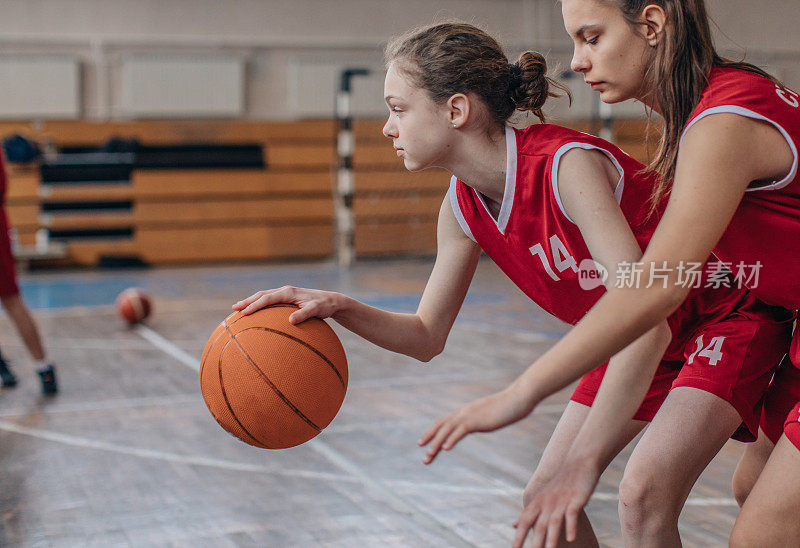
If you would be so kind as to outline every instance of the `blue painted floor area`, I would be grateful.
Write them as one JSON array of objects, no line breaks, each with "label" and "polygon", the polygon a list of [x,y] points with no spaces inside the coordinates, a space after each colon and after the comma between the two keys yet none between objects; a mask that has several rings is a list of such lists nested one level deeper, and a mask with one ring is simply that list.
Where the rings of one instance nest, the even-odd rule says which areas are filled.
[{"label": "blue painted floor area", "polygon": [[[26,301],[33,310],[98,307],[112,305],[120,291],[130,287],[139,287],[152,296],[156,302],[225,301],[232,303],[259,290],[291,285],[343,292],[371,306],[398,312],[412,312],[416,309],[432,266],[431,259],[364,261],[345,272],[330,262],[291,264],[260,264],[225,266],[181,267],[118,271],[85,271],[26,273],[20,277],[20,287]],[[542,335],[556,338],[564,334],[563,324],[552,319],[515,288],[491,262],[483,260],[459,315],[459,321],[488,325],[508,331],[535,331]]]},{"label": "blue painted floor area", "polygon": [[[300,266],[266,265],[251,265],[244,267],[217,267],[167,268],[119,272],[86,271],[67,273],[28,274],[20,278],[20,287],[24,298],[32,309],[51,309],[100,306],[112,304],[119,293],[128,287],[138,287],[155,296],[180,299],[185,298],[205,299],[226,296],[240,288],[248,295],[257,290],[290,285],[341,291],[343,286],[351,286],[357,293],[364,293],[364,285],[359,278],[358,267],[349,273],[341,273],[337,267],[328,263],[319,263]],[[365,297],[371,305],[403,311],[416,309],[421,293],[372,294]],[[508,297],[500,294],[473,293],[468,296],[468,302],[481,303],[500,303]],[[372,270],[393,267],[388,263],[371,263],[359,268]]]},{"label": "blue painted floor area", "polygon": [[126,276],[122,277],[89,280],[80,278],[72,279],[26,279],[20,281],[20,290],[30,308],[35,309],[56,309],[80,306],[87,307],[106,305],[113,303],[116,295],[126,288],[141,285],[135,277]]},{"label": "blue painted floor area", "polygon": [[82,271],[66,273],[38,273],[26,274],[20,277],[20,290],[31,309],[51,309],[100,306],[112,304],[119,293],[128,287],[139,287],[156,297],[207,299],[229,294],[232,288],[241,287],[265,288],[290,283],[300,286],[317,287],[327,285],[337,269],[326,263],[301,266],[255,265],[228,267],[202,267],[166,268],[126,271]]}]

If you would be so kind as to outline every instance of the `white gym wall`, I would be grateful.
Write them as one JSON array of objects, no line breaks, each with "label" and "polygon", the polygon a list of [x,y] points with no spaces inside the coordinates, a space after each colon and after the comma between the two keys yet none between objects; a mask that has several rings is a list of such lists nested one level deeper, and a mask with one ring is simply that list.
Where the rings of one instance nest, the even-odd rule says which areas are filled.
[{"label": "white gym wall", "polygon": [[[205,105],[209,115],[263,119],[283,119],[332,116],[336,75],[342,66],[363,66],[381,70],[381,47],[389,37],[415,26],[453,17],[478,24],[501,39],[512,57],[528,47],[546,53],[551,66],[565,71],[569,69],[570,42],[563,29],[559,4],[554,0],[345,0],[224,0],[4,0],[0,29],[0,69],[27,61],[12,84],[0,87],[0,118],[76,118],[113,119],[131,117],[203,117]],[[754,2],[747,0],[706,0],[720,31],[714,30],[722,54],[763,64],[791,86],[800,87],[800,43],[792,39],[799,16],[797,0]],[[176,83],[152,81],[152,91],[132,73],[136,60],[163,59],[180,64],[195,63],[207,76],[192,75]],[[361,116],[384,114],[380,92],[379,73],[354,83],[354,111]],[[550,107],[558,117],[586,117],[591,113],[592,96],[579,80],[572,79],[576,102],[568,113],[562,100]],[[150,100],[167,86],[188,86],[181,93],[190,93],[191,101],[182,105],[154,108]],[[41,62],[55,59],[70,64],[74,70],[63,72],[63,83],[50,82],[61,77],[55,71],[46,83],[41,81]],[[639,105],[615,106],[615,115],[636,116],[644,112]],[[21,101],[26,85],[35,101]],[[140,69],[158,72],[159,67],[151,64]],[[198,77],[210,88],[203,90],[197,87]]]}]

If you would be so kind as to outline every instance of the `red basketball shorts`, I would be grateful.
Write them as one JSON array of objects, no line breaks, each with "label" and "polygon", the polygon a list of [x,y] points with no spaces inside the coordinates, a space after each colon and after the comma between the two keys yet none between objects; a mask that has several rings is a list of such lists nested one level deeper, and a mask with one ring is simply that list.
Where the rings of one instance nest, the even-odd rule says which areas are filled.
[{"label": "red basketball shorts", "polygon": [[798,403],[789,414],[784,425],[784,433],[789,440],[800,450],[800,403]]},{"label": "red basketball shorts", "polygon": [[[649,390],[633,419],[651,421],[673,387],[693,387],[713,394],[730,403],[742,417],[742,424],[733,437],[742,441],[755,441],[762,408],[762,399],[777,365],[788,348],[792,321],[770,313],[759,316],[751,315],[747,317],[734,314],[723,320],[702,325],[695,330],[683,346],[683,360],[663,360],[659,366]],[[572,396],[572,400],[589,406],[593,403],[606,369],[605,365],[583,377]]]},{"label": "red basketball shorts", "polygon": [[19,293],[17,282],[15,261],[11,249],[9,234],[9,228],[5,211],[5,207],[0,205],[0,297],[15,295]]},{"label": "red basketball shorts", "polygon": [[800,329],[796,328],[789,353],[782,362],[776,373],[768,390],[760,423],[760,427],[772,442],[776,443],[783,432],[800,450],[800,427],[798,423],[798,402],[800,402]]}]

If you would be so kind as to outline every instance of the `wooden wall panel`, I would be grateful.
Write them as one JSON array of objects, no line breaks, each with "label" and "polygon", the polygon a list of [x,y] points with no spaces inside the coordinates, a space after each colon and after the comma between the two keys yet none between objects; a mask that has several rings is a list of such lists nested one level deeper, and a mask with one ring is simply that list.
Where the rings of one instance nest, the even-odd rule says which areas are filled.
[{"label": "wooden wall panel", "polygon": [[170,196],[196,196],[217,197],[240,195],[267,194],[282,194],[287,195],[301,193],[332,194],[332,176],[330,172],[276,172],[257,170],[148,170],[134,172],[132,178],[133,189],[137,200],[160,200]]},{"label": "wooden wall panel", "polygon": [[436,218],[442,203],[442,196],[438,194],[416,194],[401,196],[388,196],[375,193],[354,199],[354,212],[357,220],[371,218],[388,218],[415,217]]},{"label": "wooden wall panel", "polygon": [[40,207],[38,203],[28,204],[14,204],[8,203],[6,207],[9,225],[18,229],[29,228],[35,229],[39,227],[39,219]]},{"label": "wooden wall panel", "polygon": [[382,134],[382,129],[386,122],[386,119],[381,119],[379,120],[354,120],[352,127],[353,133],[356,138],[358,144],[365,142],[373,142],[382,140],[389,144],[390,140]]},{"label": "wooden wall panel", "polygon": [[96,122],[80,121],[10,122],[0,122],[0,134],[20,133],[37,139],[51,140],[58,145],[87,146],[97,146],[112,137],[130,138],[135,137],[144,145],[165,145],[183,143],[217,143],[221,144],[291,142],[333,142],[336,132],[334,120],[319,120],[276,122],[229,120],[161,120]]},{"label": "wooden wall panel", "polygon": [[8,170],[8,181],[6,193],[6,203],[38,203],[40,194],[40,176],[38,170],[34,171],[29,170],[19,171]]},{"label": "wooden wall panel", "polygon": [[173,263],[286,258],[328,257],[332,252],[332,232],[330,224],[320,224],[305,226],[279,226],[251,225],[220,227],[189,227],[178,229],[142,229],[137,231],[134,240],[141,256],[146,261],[156,263]]},{"label": "wooden wall panel", "polygon": [[364,166],[390,166],[399,168],[403,168],[403,163],[402,159],[398,157],[390,142],[387,139],[386,142],[374,144],[370,143],[362,144],[357,144],[353,156],[353,163],[355,167]]},{"label": "wooden wall panel", "polygon": [[126,201],[134,199],[134,192],[130,185],[124,184],[81,184],[69,183],[71,184],[44,185],[39,190],[39,194],[42,199],[48,201]]},{"label": "wooden wall panel", "polygon": [[333,217],[333,198],[285,198],[284,199],[258,198],[240,200],[222,199],[185,201],[173,200],[160,202],[150,201],[137,202],[133,216],[136,226],[142,228],[166,227],[191,223],[201,228],[204,224],[220,225],[220,223],[233,224],[243,221],[263,222],[278,225],[287,222],[296,224],[301,221],[322,222],[330,223]]},{"label": "wooden wall panel", "polygon": [[64,261],[66,264],[75,264],[85,266],[93,266],[97,265],[102,256],[117,257],[139,257],[139,249],[133,240],[113,239],[99,239],[97,240],[88,240],[71,242],[68,247],[67,256]]},{"label": "wooden wall panel", "polygon": [[268,169],[277,168],[302,168],[331,169],[336,163],[336,149],[332,142],[328,144],[284,144],[266,145],[265,150],[265,157]]},{"label": "wooden wall panel", "polygon": [[648,145],[642,142],[632,142],[630,143],[622,143],[620,144],[625,145],[623,149],[626,153],[643,164],[647,164],[652,156],[655,149],[655,145]]},{"label": "wooden wall panel", "polygon": [[617,120],[614,124],[614,129],[615,137],[619,140],[638,140],[643,141],[647,136],[657,142],[663,130],[663,121],[659,119],[655,119],[650,123],[646,120]]},{"label": "wooden wall panel", "polygon": [[398,222],[358,222],[355,237],[355,246],[357,255],[364,256],[375,256],[401,254],[425,254],[434,253],[436,249],[436,221],[402,221]]},{"label": "wooden wall panel", "polygon": [[374,169],[363,169],[355,168],[355,190],[357,194],[368,192],[392,192],[409,190],[428,191],[440,191],[443,195],[448,189],[451,176],[446,170],[436,168],[414,173],[399,169],[390,171]]},{"label": "wooden wall panel", "polygon": [[39,215],[40,226],[52,230],[71,230],[104,229],[131,228],[135,225],[132,212],[126,211],[122,212],[116,211],[103,211],[101,210],[82,213],[63,213],[51,214],[43,213]]}]

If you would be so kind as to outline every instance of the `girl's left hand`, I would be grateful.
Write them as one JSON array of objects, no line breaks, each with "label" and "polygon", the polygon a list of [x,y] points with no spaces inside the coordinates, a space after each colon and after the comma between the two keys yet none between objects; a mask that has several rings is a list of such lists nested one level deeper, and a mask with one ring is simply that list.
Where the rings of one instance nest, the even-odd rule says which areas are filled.
[{"label": "girl's left hand", "polygon": [[514,525],[517,529],[512,548],[522,548],[529,531],[532,531],[532,547],[556,548],[563,531],[565,528],[567,542],[572,542],[577,538],[578,521],[581,511],[588,502],[601,474],[586,462],[576,461],[566,461],[559,471],[524,509],[520,517]]},{"label": "girl's left hand", "polygon": [[430,444],[423,460],[423,464],[430,464],[441,450],[450,450],[462,439],[467,435],[473,432],[486,432],[493,431],[518,421],[531,413],[535,405],[531,398],[514,384],[503,390],[467,404],[437,420],[434,424],[421,438],[418,443],[421,447]]}]

